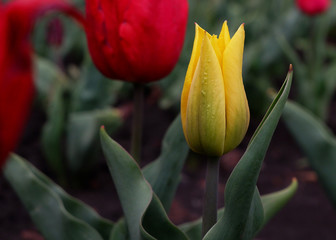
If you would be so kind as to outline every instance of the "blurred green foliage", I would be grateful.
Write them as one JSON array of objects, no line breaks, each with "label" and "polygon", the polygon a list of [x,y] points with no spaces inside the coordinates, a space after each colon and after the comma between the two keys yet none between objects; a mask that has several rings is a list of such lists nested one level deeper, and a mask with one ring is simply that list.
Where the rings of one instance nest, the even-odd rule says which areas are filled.
[{"label": "blurred green foliage", "polygon": [[[178,63],[172,73],[164,79],[151,85],[159,86],[162,93],[159,103],[160,107],[165,109],[169,108],[179,112],[180,96],[193,45],[195,22],[212,34],[218,34],[224,21],[227,20],[232,33],[236,31],[240,24],[245,23],[246,34],[244,56],[243,77],[252,117],[259,116],[264,112],[269,103],[267,92],[272,87],[278,88],[290,63],[294,64],[294,95],[303,105],[308,106],[303,99],[307,99],[315,104],[321,112],[326,112],[328,104],[333,94],[335,86],[333,78],[336,67],[332,63],[330,68],[319,70],[324,73],[323,78],[327,78],[324,85],[309,84],[306,78],[310,65],[304,66],[304,52],[309,50],[309,35],[312,19],[304,15],[297,9],[293,0],[189,0],[189,19],[184,47]],[[90,135],[93,144],[94,135],[86,134],[84,129],[91,129],[92,125],[98,126],[101,122],[96,119],[94,124],[88,115],[96,116],[98,110],[99,114],[114,105],[122,99],[130,99],[132,87],[129,83],[108,80],[100,74],[92,62],[88,52],[85,34],[83,29],[71,19],[63,15],[54,13],[40,19],[35,28],[33,39],[38,61],[37,74],[38,98],[48,115],[48,121],[44,129],[44,145],[48,150],[52,146],[61,150],[74,139],[69,132],[78,125],[86,137]],[[48,29],[55,18],[60,19],[63,30],[62,44],[58,46],[53,45],[47,42]],[[318,64],[324,65],[325,61],[333,63],[336,56],[336,48],[330,45],[322,45],[327,58]],[[335,35],[331,30],[335,20],[331,10],[328,16],[328,24],[325,28],[324,40]],[[86,155],[84,150],[77,153],[46,154],[56,156],[65,156],[79,159]],[[74,4],[84,12],[85,1],[79,0],[72,0]],[[78,117],[72,115],[84,113],[88,120],[75,123]],[[117,117],[115,128],[121,124],[121,118]],[[56,147],[62,140],[67,139],[66,143]],[[79,145],[76,149],[84,147]],[[87,122],[88,126],[82,125]]]},{"label": "blurred green foliage", "polygon": [[246,38],[245,39],[244,62],[243,77],[250,107],[253,112],[259,114],[264,112],[269,103],[266,93],[268,88],[276,86],[280,86],[283,73],[286,72],[290,63],[286,58],[277,40],[279,34],[289,40],[294,39],[304,34],[307,29],[307,21],[296,8],[294,2],[291,0],[278,1],[274,0],[252,0],[248,1],[244,0],[223,0],[225,1],[213,0],[209,1],[203,0],[194,0],[189,2],[190,6],[189,19],[185,44],[179,63],[171,75],[159,83],[165,91],[160,103],[163,108],[173,107],[179,108],[179,100],[185,75],[191,54],[194,36],[194,22],[196,22],[203,28],[212,34],[218,34],[224,21],[228,20],[229,29],[231,29],[231,34],[236,31],[240,24],[245,23]]},{"label": "blurred green foliage", "polygon": [[[188,157],[189,148],[185,142],[180,115],[174,120],[163,139],[161,154],[157,159],[141,169],[135,160],[115,141],[107,133],[103,127],[100,131],[101,145],[120,200],[124,216],[114,223],[98,215],[92,208],[71,196],[28,162],[16,155],[11,155],[4,169],[4,175],[16,192],[28,211],[37,228],[46,240],[101,240],[105,239],[124,240],[156,239],[193,240],[202,238],[200,232],[201,225],[200,220],[186,223],[180,228],[172,223],[169,219],[166,212],[170,207],[177,189],[184,163]],[[291,84],[292,72],[290,72],[278,94],[270,106],[259,126],[256,130],[245,153],[230,175],[225,188],[225,210],[219,210],[219,217],[217,222],[203,238],[212,240],[233,239],[252,240],[264,225],[292,198],[298,187],[297,180],[293,180],[291,185],[284,190],[261,196],[256,185],[263,160],[287,99]]]},{"label": "blurred green foliage", "polygon": [[335,174],[336,168],[336,140],[335,136],[332,132],[326,125],[326,124],[311,113],[294,102],[288,101],[284,110],[284,120],[288,128],[301,149],[306,155],[310,165],[316,173],[319,181],[324,189],[327,196],[336,209],[336,178]]},{"label": "blurred green foliage", "polygon": [[[97,158],[99,151],[98,131],[101,125],[105,125],[106,130],[112,133],[120,127],[123,121],[122,112],[111,106],[122,97],[124,83],[110,80],[104,77],[94,66],[90,58],[86,44],[85,33],[78,24],[66,16],[58,14],[52,14],[40,19],[35,29],[33,40],[37,55],[35,59],[35,80],[37,91],[37,101],[47,114],[47,121],[43,128],[41,139],[44,154],[49,165],[63,184],[70,180],[81,182],[80,176],[85,176],[89,171]],[[51,43],[48,34],[57,34],[55,39],[60,39],[60,44]],[[50,32],[51,25],[55,19],[60,22],[55,32]]]},{"label": "blurred green foliage", "polygon": [[324,121],[328,118],[328,111],[330,103],[335,91],[336,85],[335,77],[336,71],[335,25],[336,21],[335,11],[336,7],[332,6],[328,11],[320,15],[312,17],[303,16],[307,23],[307,27],[302,35],[294,39],[287,39],[279,35],[278,41],[283,51],[294,65],[295,69],[296,85],[295,100],[310,111],[316,116]]}]

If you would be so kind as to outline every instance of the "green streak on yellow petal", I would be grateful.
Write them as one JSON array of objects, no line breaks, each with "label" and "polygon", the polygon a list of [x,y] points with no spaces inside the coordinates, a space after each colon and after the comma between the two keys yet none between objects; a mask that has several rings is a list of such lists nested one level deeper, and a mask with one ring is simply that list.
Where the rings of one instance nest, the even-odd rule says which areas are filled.
[{"label": "green streak on yellow petal", "polygon": [[181,98],[181,117],[183,129],[183,130],[186,135],[185,128],[186,114],[188,97],[191,84],[197,64],[199,59],[202,42],[204,35],[205,30],[202,29],[199,25],[195,23],[195,36],[191,58],[189,63],[186,75],[182,93]]},{"label": "green streak on yellow petal", "polygon": [[244,29],[244,25],[241,25],[226,47],[223,56],[223,76],[225,88],[226,116],[226,137],[224,146],[225,148],[225,153],[235,148],[242,140],[246,133],[249,121],[249,110],[245,92],[242,79],[242,69],[243,53],[245,33]]},{"label": "green streak on yellow petal", "polygon": [[186,115],[186,127],[185,131],[187,140],[191,149],[199,153],[205,154],[209,156],[221,156],[224,150],[225,128],[225,101],[224,82],[222,78],[222,74],[221,67],[219,63],[214,49],[205,32],[203,39],[199,60],[192,81],[189,94]]}]

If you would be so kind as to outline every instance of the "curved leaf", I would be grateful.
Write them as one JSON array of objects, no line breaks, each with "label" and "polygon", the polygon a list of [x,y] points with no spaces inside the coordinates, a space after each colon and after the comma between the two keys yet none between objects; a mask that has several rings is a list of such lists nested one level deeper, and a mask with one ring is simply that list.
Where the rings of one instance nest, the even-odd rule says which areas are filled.
[{"label": "curved leaf", "polygon": [[[106,157],[109,168],[118,193],[125,216],[129,235],[131,240],[150,239],[156,239],[150,234],[154,234],[157,239],[164,239],[185,240],[187,239],[181,231],[170,222],[159,200],[154,194],[149,184],[143,175],[139,167],[133,158],[116,142],[109,137],[103,127],[100,132],[103,151]],[[160,224],[155,223],[160,222]]]},{"label": "curved leaf", "polygon": [[120,94],[122,86],[126,84],[121,81],[112,81],[101,74],[101,72],[96,68],[89,55],[87,55],[85,60],[82,73],[78,82],[75,87],[72,105],[72,112],[82,112],[91,111],[97,109],[102,109],[112,105]]},{"label": "curved leaf", "polygon": [[[34,59],[35,84],[37,92],[37,96],[38,100],[41,104],[45,104],[50,101],[50,97],[54,92],[55,88],[62,86],[66,86],[68,80],[66,76],[56,64],[51,61],[47,59],[35,56]],[[47,109],[48,106],[42,105]]]},{"label": "curved leaf", "polygon": [[66,141],[67,145],[66,149],[67,165],[69,171],[73,174],[79,173],[84,170],[90,169],[92,162],[95,158],[99,149],[99,130],[101,125],[105,126],[109,133],[114,132],[122,123],[121,113],[117,109],[111,108],[107,108],[105,109],[81,112],[74,112],[69,114],[69,119],[67,123],[67,132]]},{"label": "curved leaf", "polygon": [[107,236],[114,225],[110,222],[99,217],[97,213],[92,209],[86,206],[82,203],[69,196],[36,169],[17,155],[12,155],[8,160],[4,170],[5,177],[15,190],[28,211],[36,226],[43,235],[46,240],[103,240],[102,236],[98,232],[98,231],[104,235],[104,239],[108,239]]},{"label": "curved leaf", "polygon": [[169,221],[163,206],[156,195],[154,193],[151,203],[146,211],[144,216],[142,225],[144,230],[151,235],[155,239],[165,240],[178,239],[183,239],[187,240],[187,238],[181,230],[180,230],[174,225]]},{"label": "curved leaf", "polygon": [[95,210],[76,199],[68,194],[59,186],[50,180],[47,176],[43,174],[32,165],[28,162],[25,162],[26,165],[38,179],[44,183],[48,188],[59,196],[65,208],[70,214],[79,219],[84,221],[97,230],[101,235],[104,239],[108,239],[111,231],[114,225],[111,221],[106,219],[99,216]]},{"label": "curved leaf", "polygon": [[[201,240],[202,238],[202,218],[200,218],[196,220],[191,222],[185,223],[179,226],[180,229],[187,235],[189,239],[194,240]],[[222,208],[218,210],[217,213],[218,216],[223,215],[224,211],[224,208]]]},{"label": "curved leaf", "polygon": [[116,142],[107,135],[104,128],[101,128],[100,134],[103,151],[106,158],[108,166],[119,196],[127,224],[130,237],[133,240],[141,239],[140,231],[141,219],[152,199],[152,191],[150,186],[143,176],[138,166],[127,152]]},{"label": "curved leaf", "polygon": [[280,191],[264,195],[261,198],[264,210],[264,219],[263,226],[267,224],[270,219],[278,212],[282,209],[293,196],[297,190],[298,186],[298,181],[294,178],[289,186],[284,189]]},{"label": "curved leaf", "polygon": [[128,240],[129,238],[126,223],[124,218],[121,218],[115,225],[115,226],[112,231],[110,236],[109,240]]},{"label": "curved leaf", "polygon": [[[295,178],[289,186],[282,190],[272,193],[261,196],[261,201],[263,206],[264,212],[264,219],[263,226],[267,224],[270,219],[278,212],[282,209],[287,202],[292,198],[297,189],[298,184]],[[179,226],[182,231],[187,235],[189,239],[196,240],[201,240],[202,224],[202,220],[201,218],[197,220],[189,223],[182,224],[184,225]],[[224,211],[224,207],[218,211],[218,216],[223,215]]]},{"label": "curved leaf", "polygon": [[226,185],[225,194],[225,210],[223,216],[206,235],[203,239],[210,240],[237,240],[241,239],[245,240],[252,239],[254,234],[262,227],[263,219],[263,209],[257,192],[256,185],[262,163],[273,134],[279,120],[290,90],[292,75],[291,68],[286,79],[278,94],[272,103],[264,118],[254,134],[246,151],[231,174]]},{"label": "curved leaf", "polygon": [[257,187],[255,187],[254,194],[250,205],[250,209],[247,216],[247,220],[245,224],[244,231],[242,236],[241,239],[247,239],[245,240],[253,239],[254,235],[260,230],[264,220],[264,211],[259,192]]},{"label": "curved leaf", "polygon": [[162,145],[162,150],[160,155],[158,159],[146,166],[143,170],[144,175],[149,183],[151,184],[153,190],[159,198],[167,212],[169,210],[178,185],[180,178],[180,174],[183,167],[184,163],[188,156],[189,148],[187,144],[183,133],[181,119],[180,115],[178,115],[167,131],[163,140]]},{"label": "curved leaf", "polygon": [[312,167],[316,172],[322,185],[333,204],[336,208],[336,174],[335,176],[336,168],[336,139],[331,130],[321,121],[298,105],[292,102],[287,102],[284,113],[284,120],[288,128],[303,151],[307,156]]},{"label": "curved leaf", "polygon": [[66,87],[60,84],[56,86],[54,95],[52,96],[52,100],[47,110],[48,119],[47,123],[43,126],[42,135],[41,141],[42,141],[43,152],[49,165],[52,169],[62,181],[66,181],[63,179],[65,176],[65,167],[63,153],[61,144],[63,135],[65,130],[66,118],[68,103],[64,96],[67,91]]}]

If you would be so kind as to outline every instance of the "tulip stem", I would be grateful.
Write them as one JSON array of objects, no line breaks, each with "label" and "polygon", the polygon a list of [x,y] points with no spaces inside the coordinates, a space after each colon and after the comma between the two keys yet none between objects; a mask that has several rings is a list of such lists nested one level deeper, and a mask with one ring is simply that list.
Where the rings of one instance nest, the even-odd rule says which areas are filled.
[{"label": "tulip stem", "polygon": [[217,221],[217,201],[218,185],[219,159],[217,158],[212,158],[208,157],[207,161],[206,180],[205,192],[203,205],[203,209],[202,232],[202,239],[205,235],[209,230]]},{"label": "tulip stem", "polygon": [[132,131],[131,148],[131,154],[135,160],[139,163],[140,163],[141,153],[142,131],[143,125],[143,120],[144,98],[144,85],[142,84],[134,84],[134,94],[133,115]]}]

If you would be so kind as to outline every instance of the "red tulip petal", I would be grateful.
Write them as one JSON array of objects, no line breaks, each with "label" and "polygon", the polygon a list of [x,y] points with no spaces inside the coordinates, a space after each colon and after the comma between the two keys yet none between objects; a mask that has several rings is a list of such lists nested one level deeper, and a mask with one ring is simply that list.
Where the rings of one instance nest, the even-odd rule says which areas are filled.
[{"label": "red tulip petal", "polygon": [[188,5],[186,0],[121,0],[117,1],[109,0],[89,0],[86,5],[87,21],[86,31],[87,35],[90,53],[96,65],[102,73],[111,78],[134,82],[148,82],[158,80],[168,74],[172,69],[177,61],[183,45],[184,38],[187,20]]},{"label": "red tulip petal", "polygon": [[185,29],[187,20],[187,11],[188,7],[186,1],[177,0],[161,1],[137,0],[130,3],[119,28],[119,34],[121,38],[121,45],[125,56],[132,67],[134,76],[142,81],[147,82],[165,77],[171,71],[178,59],[181,50],[183,46]]},{"label": "red tulip petal", "polygon": [[305,13],[306,14],[313,16],[314,15],[320,14],[326,11],[330,7],[331,3],[331,1],[329,0],[297,0],[297,5],[301,11]]},{"label": "red tulip petal", "polygon": [[32,56],[32,47],[29,40],[29,36],[37,17],[49,10],[54,9],[58,9],[72,16],[84,25],[84,18],[79,12],[64,1],[60,0],[14,0],[5,5],[0,4],[0,41],[0,168],[11,150],[13,151],[19,139],[29,112],[34,90],[33,81]]}]

